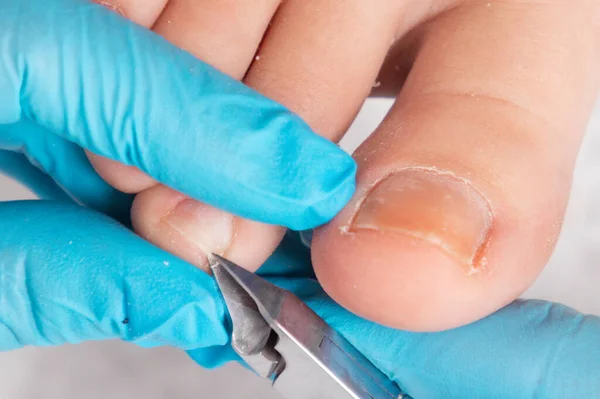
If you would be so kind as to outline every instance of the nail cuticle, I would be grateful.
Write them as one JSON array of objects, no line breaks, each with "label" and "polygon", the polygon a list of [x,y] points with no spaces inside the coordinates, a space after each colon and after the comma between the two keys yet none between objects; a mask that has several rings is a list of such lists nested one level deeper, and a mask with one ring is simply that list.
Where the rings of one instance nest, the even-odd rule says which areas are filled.
[{"label": "nail cuticle", "polygon": [[201,252],[206,257],[213,253],[223,256],[230,248],[237,234],[236,227],[235,218],[231,215],[220,210],[200,203],[190,199],[184,199],[175,206],[161,218],[161,221],[168,226],[171,230],[179,235],[181,240],[191,247],[195,248]]}]

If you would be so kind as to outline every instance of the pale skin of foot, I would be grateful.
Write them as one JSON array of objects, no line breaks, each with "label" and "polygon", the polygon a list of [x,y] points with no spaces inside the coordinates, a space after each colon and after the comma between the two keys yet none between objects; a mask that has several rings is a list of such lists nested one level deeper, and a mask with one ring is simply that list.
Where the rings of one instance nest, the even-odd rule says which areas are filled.
[{"label": "pale skin of foot", "polygon": [[[598,90],[600,75],[600,0],[500,0],[492,1],[462,0],[349,0],[341,7],[339,0],[113,0],[107,5],[287,107],[305,119],[316,132],[334,141],[339,140],[372,90],[398,99],[384,122],[354,154],[358,164],[357,191],[351,202],[332,222],[316,231],[312,249],[314,268],[323,287],[335,300],[355,313],[393,327],[422,331],[447,329],[477,320],[512,301],[531,285],[546,264],[558,236],[569,193],[574,164]],[[135,231],[159,246],[205,269],[207,252],[218,252],[251,269],[257,269],[276,247],[285,230],[236,217],[201,204],[159,184],[138,170],[89,154],[95,169],[116,188],[137,195],[132,212]]]}]

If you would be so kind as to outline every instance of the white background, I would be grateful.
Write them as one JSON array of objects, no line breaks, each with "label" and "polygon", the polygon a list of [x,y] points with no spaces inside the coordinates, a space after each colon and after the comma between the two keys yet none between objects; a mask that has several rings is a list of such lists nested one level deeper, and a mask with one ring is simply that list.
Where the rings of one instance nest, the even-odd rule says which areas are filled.
[{"label": "white background", "polygon": [[[103,342],[56,348],[29,348],[9,353],[0,353],[0,399],[96,399],[103,398],[120,399],[141,398],[145,399],[250,398],[277,399],[277,395],[271,392],[267,384],[234,365],[217,370],[205,371],[196,366],[182,352],[164,348],[149,350],[118,342]],[[563,302],[584,312],[600,314],[600,300],[594,293],[600,281],[600,207],[596,206],[600,193],[600,103],[593,118],[579,159],[572,196],[560,241],[550,264],[527,296]],[[350,151],[371,132],[384,115],[390,103],[379,100],[368,102],[342,145]],[[0,200],[32,198],[31,193],[0,175]]]}]

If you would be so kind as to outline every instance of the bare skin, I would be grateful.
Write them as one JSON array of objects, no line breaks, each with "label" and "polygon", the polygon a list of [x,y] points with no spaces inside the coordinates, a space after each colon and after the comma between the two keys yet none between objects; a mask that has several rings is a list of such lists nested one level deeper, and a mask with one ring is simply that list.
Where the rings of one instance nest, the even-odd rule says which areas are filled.
[{"label": "bare skin", "polygon": [[[372,90],[398,99],[384,122],[354,155],[359,167],[357,191],[350,204],[330,223],[316,231],[312,248],[314,268],[326,291],[349,310],[392,327],[423,331],[447,329],[480,319],[513,300],[531,285],[546,263],[557,239],[568,198],[575,159],[598,91],[600,75],[600,0],[533,0],[410,0],[346,1],[342,7],[338,0],[218,0],[111,0],[110,5],[125,16],[153,30],[212,65],[295,111],[318,133],[334,141],[339,140]],[[132,213],[135,231],[159,246],[205,269],[207,252],[217,251],[255,270],[275,249],[285,230],[242,219],[201,204],[159,184],[137,170],[90,154],[95,169],[114,187],[137,195]]]}]

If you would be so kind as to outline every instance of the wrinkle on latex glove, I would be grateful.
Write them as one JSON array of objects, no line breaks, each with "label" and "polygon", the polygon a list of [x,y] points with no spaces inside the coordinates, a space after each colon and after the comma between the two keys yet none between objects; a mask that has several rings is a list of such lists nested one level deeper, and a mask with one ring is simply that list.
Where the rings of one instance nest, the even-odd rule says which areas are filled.
[{"label": "wrinkle on latex glove", "polygon": [[[130,227],[130,210],[133,196],[120,192],[109,185],[98,175],[81,147],[49,132],[30,120],[24,120],[14,124],[0,125],[0,140],[4,149],[0,155],[0,165],[10,162],[7,158],[23,157],[18,167],[5,167],[4,171],[25,185],[41,198],[55,200],[71,201],[98,211],[114,218]],[[50,185],[55,187],[49,191]],[[55,183],[49,185],[49,180]],[[13,155],[9,151],[18,153]]]},{"label": "wrinkle on latex glove", "polygon": [[[135,166],[161,182],[206,203],[247,218],[297,229],[310,228],[327,222],[346,204],[354,190],[355,164],[351,157],[332,143],[313,133],[301,119],[282,106],[264,97],[171,44],[157,35],[96,4],[79,0],[57,0],[49,2],[40,0],[0,0],[0,89],[4,99],[0,105],[0,124],[16,123],[23,119],[30,119],[48,131],[101,155]],[[0,135],[0,149],[8,138]],[[25,143],[29,138],[23,134],[19,139]]]},{"label": "wrinkle on latex glove", "polygon": [[187,350],[216,345],[224,345],[230,340],[225,325],[224,307],[213,279],[205,273],[183,262],[146,242],[106,216],[72,205],[42,201],[25,201],[0,203],[0,315],[0,350],[5,351],[30,345],[41,346],[118,338],[145,346],[168,345]]},{"label": "wrinkle on latex glove", "polygon": [[0,173],[4,174],[17,180],[32,191],[37,197],[60,201],[71,202],[71,198],[46,174],[36,167],[32,165],[28,159],[23,154],[7,150],[0,150]]}]

